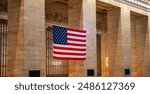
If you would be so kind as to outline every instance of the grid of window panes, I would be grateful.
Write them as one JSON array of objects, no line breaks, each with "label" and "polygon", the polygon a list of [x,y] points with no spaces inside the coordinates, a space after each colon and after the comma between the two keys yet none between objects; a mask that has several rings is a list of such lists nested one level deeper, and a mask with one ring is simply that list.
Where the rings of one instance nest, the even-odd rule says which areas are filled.
[{"label": "grid of window panes", "polygon": [[3,77],[7,76],[7,65],[6,61],[7,51],[7,32],[8,34],[7,25],[7,20],[4,20],[0,19],[0,76]]},{"label": "grid of window panes", "polygon": [[55,60],[53,57],[52,46],[53,48],[52,43],[52,34],[51,27],[48,27],[46,31],[46,41],[47,39],[46,43],[47,41],[46,46],[46,54],[47,52],[46,57],[47,57],[46,64],[46,73],[47,77],[65,77],[69,76],[69,66],[68,61],[62,60]]}]

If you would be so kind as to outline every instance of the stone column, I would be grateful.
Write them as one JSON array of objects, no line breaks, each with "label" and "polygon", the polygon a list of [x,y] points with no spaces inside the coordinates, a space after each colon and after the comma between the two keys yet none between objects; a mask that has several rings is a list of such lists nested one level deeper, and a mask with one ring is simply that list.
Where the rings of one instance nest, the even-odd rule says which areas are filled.
[{"label": "stone column", "polygon": [[149,18],[146,16],[139,14],[133,13],[133,12],[131,13],[135,15],[131,17],[131,32],[132,44],[131,42],[132,46],[132,76],[137,76],[135,77],[140,76],[140,77],[143,76],[150,76],[149,69],[149,65],[150,67],[149,62]]},{"label": "stone column", "polygon": [[[148,26],[146,36],[147,37],[146,40],[148,41],[146,42],[147,44],[146,44],[148,46],[147,50],[144,51],[147,52],[147,56],[145,58],[147,58],[147,62],[146,62],[146,69],[148,70],[145,73],[147,73],[145,74],[146,76],[150,77],[150,58],[149,57],[150,57],[150,13],[148,14],[148,21],[147,21],[147,24],[148,24],[147,26]],[[147,51],[148,50],[148,51]]]},{"label": "stone column", "polygon": [[106,53],[105,62],[108,68],[108,72],[107,76],[122,76],[122,42],[120,26],[120,10],[119,8],[115,8],[111,10],[108,10],[108,14],[107,15],[108,19],[107,21],[108,25],[107,23],[108,27],[106,34],[105,32],[103,36],[106,37],[106,41],[104,42],[106,42],[105,46],[106,45],[105,47],[106,51],[105,51]]},{"label": "stone column", "polygon": [[125,76],[124,73],[124,69],[130,69],[131,63],[131,41],[130,18],[130,10],[126,7],[122,6],[120,10],[120,8],[115,8],[111,10],[108,11],[108,29],[107,33],[104,33],[105,39],[106,39],[106,43],[104,43],[108,46],[105,46],[106,52],[105,50],[106,55],[105,59],[107,60],[106,64],[108,68],[108,75],[106,76]]},{"label": "stone column", "polygon": [[87,69],[94,69],[94,76],[97,76],[97,49],[96,42],[97,44],[96,39],[96,0],[83,0],[83,29],[87,31],[87,56],[85,64],[85,75],[87,75]]},{"label": "stone column", "polygon": [[[68,15],[68,26],[72,28],[80,29],[84,29],[82,27],[82,21],[83,23],[82,16],[83,18],[82,13],[83,15],[82,10],[82,0],[69,0],[68,4],[69,2]],[[71,60],[70,62],[69,60],[69,76],[80,76],[80,77],[84,76],[84,61],[75,61]]]},{"label": "stone column", "polygon": [[24,56],[24,34],[23,36],[24,32],[24,17],[23,8],[24,2],[21,2],[21,0],[8,0],[8,76],[23,76],[23,72]]},{"label": "stone column", "polygon": [[149,76],[149,63],[148,59],[149,55],[148,56],[149,52],[148,54],[149,49],[148,46],[149,48],[148,43],[148,29],[147,31],[148,26],[147,28],[148,22],[148,18],[146,16],[142,16],[142,17],[136,19],[135,26],[135,33],[131,36],[136,37],[134,39],[135,48],[132,48],[136,50],[135,51],[137,52],[132,55],[136,57],[134,61],[136,62],[132,62],[134,71],[133,76]]},{"label": "stone column", "polygon": [[[121,28],[122,45],[122,55],[121,53],[122,59],[122,67],[123,65],[122,69],[123,67],[122,71],[122,75],[119,76],[125,76],[125,74],[125,69],[129,69],[130,73],[130,75],[132,74],[131,71],[132,71],[131,67],[132,69],[131,65],[132,67],[131,60],[131,24],[130,24],[131,22],[130,17],[131,17],[130,13],[130,9],[126,6],[122,5],[121,10],[121,22],[120,20],[121,24],[120,26]],[[126,75],[126,76],[130,76],[128,75]]]},{"label": "stone column", "polygon": [[68,63],[70,63],[69,68],[70,73],[68,74],[72,74],[69,76],[79,76],[77,75],[83,76],[87,76],[87,69],[94,69],[94,76],[98,75],[97,74],[97,69],[96,48],[96,0],[69,0],[69,27],[75,28],[78,29],[82,29],[87,31],[87,53],[86,60],[84,61],[72,61]]},{"label": "stone column", "polygon": [[142,70],[144,70],[142,74],[143,77],[150,77],[150,57],[149,59],[150,55],[150,16],[147,17],[147,16],[143,18],[144,24],[143,25],[145,28],[145,40],[144,44],[145,42],[144,49],[144,64],[142,65],[144,65]]},{"label": "stone column", "polygon": [[8,76],[29,76],[29,71],[32,70],[40,70],[40,74],[41,76],[45,76],[46,70],[46,47],[45,28],[45,0],[8,0]]}]

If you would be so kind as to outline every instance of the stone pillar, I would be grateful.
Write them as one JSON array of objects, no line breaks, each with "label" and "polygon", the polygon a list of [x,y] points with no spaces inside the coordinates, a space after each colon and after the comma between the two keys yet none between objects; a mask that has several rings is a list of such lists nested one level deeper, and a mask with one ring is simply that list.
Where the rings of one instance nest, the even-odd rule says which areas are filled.
[{"label": "stone pillar", "polygon": [[70,27],[78,29],[82,29],[87,31],[87,52],[86,61],[73,61],[69,62],[69,71],[70,76],[87,76],[87,69],[94,69],[95,73],[94,74],[95,77],[97,74],[97,67],[96,50],[96,0],[69,0],[69,27]]},{"label": "stone pillar", "polygon": [[45,0],[8,0],[8,76],[29,76],[29,71],[32,70],[40,70],[40,74],[41,76],[45,76],[46,70],[46,65],[45,67],[46,61],[46,47],[45,28]]},{"label": "stone pillar", "polygon": [[87,69],[94,69],[94,76],[97,76],[97,49],[96,42],[97,44],[96,39],[96,0],[83,0],[83,29],[87,31],[87,56],[85,64],[85,70],[84,68],[85,72],[84,72],[86,76],[87,74]]},{"label": "stone pillar", "polygon": [[132,76],[137,76],[135,77],[140,76],[140,77],[143,76],[150,76],[149,73],[150,75],[149,68],[150,64],[149,63],[149,18],[147,16],[135,13],[132,12],[133,15],[134,13],[134,17],[132,14],[131,21],[131,30],[132,46]]},{"label": "stone pillar", "polygon": [[150,16],[147,17],[147,16],[143,18],[144,22],[143,26],[145,27],[145,39],[144,52],[144,66],[142,70],[144,70],[142,76],[145,77],[150,77],[150,57],[149,59],[150,55]]},{"label": "stone pillar", "polygon": [[23,17],[24,17],[23,8],[24,2],[21,2],[21,0],[8,0],[8,76],[23,76],[23,71],[24,55],[24,34],[23,36],[24,32],[23,32],[24,30],[24,24],[23,24],[24,22]]},{"label": "stone pillar", "polygon": [[108,19],[107,21],[108,29],[106,33],[105,32],[103,36],[107,37],[106,38],[106,42],[105,40],[106,43],[105,45],[106,53],[105,62],[108,68],[108,72],[107,76],[122,76],[122,40],[121,36],[122,38],[120,27],[120,10],[119,8],[115,8],[111,10],[108,10],[108,14],[107,15]]},{"label": "stone pillar", "polygon": [[[69,8],[68,13],[68,26],[72,28],[80,29],[84,29],[82,27],[82,21],[83,23],[82,17],[82,13],[83,15],[82,10],[82,0],[69,0],[69,6],[68,10]],[[84,76],[84,61],[80,61],[70,60],[69,63],[69,76],[77,76],[81,77]]]},{"label": "stone pillar", "polygon": [[[145,67],[147,69],[145,73],[146,76],[150,77],[150,58],[149,57],[150,57],[150,13],[148,14],[148,21],[147,21],[147,26],[149,27],[147,28],[147,33],[146,33],[146,36],[147,38],[146,39],[147,40],[146,44],[148,47],[147,50],[145,49],[145,52],[147,52],[147,56],[145,58],[147,58],[147,63],[146,63],[146,67]],[[148,51],[147,50],[148,50]]]},{"label": "stone pillar", "polygon": [[108,74],[105,76],[124,76],[124,69],[130,69],[131,63],[131,40],[130,23],[130,12],[128,8],[123,6],[121,7],[123,8],[115,8],[111,10],[108,11],[108,16],[107,14],[108,19],[107,24],[108,22],[108,31],[102,36],[106,37],[105,50],[105,54],[106,52],[104,60],[108,68]]},{"label": "stone pillar", "polygon": [[131,26],[130,22],[131,24],[130,15],[131,17],[130,13],[130,9],[127,8],[129,7],[122,5],[121,10],[121,22],[120,20],[121,24],[120,22],[121,26],[120,24],[121,30],[122,44],[122,55],[121,53],[122,59],[122,63],[121,61],[122,65],[122,70],[119,71],[122,71],[122,75],[119,76],[128,76],[130,75],[125,75],[125,69],[129,69],[130,73],[131,76],[132,67],[130,66],[132,65],[131,62]]},{"label": "stone pillar", "polygon": [[136,53],[133,54],[135,57],[136,55],[135,62],[131,62],[136,66],[133,66],[134,70],[133,76],[149,76],[149,71],[148,73],[149,69],[149,65],[148,62],[149,64],[148,58],[149,56],[147,52],[149,51],[148,44],[148,32],[147,27],[148,23],[147,19],[148,20],[146,16],[141,17],[136,19],[135,27],[135,31],[134,35],[131,36],[135,37],[135,42],[134,40],[135,48],[132,49],[135,49]]}]

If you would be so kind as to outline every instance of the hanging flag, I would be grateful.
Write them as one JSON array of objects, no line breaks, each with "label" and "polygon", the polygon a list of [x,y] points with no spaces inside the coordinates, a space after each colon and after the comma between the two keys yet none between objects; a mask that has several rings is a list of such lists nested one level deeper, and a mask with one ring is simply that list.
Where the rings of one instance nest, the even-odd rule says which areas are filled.
[{"label": "hanging flag", "polygon": [[53,38],[53,55],[54,59],[65,60],[85,60],[86,58],[86,31],[82,30],[78,30],[70,28],[63,27],[57,26],[52,26]]}]

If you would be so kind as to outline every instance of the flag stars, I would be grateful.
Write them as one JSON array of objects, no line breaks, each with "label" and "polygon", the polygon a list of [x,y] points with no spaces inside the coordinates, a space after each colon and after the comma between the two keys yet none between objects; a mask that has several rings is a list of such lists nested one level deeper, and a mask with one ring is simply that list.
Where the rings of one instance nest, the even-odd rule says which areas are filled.
[{"label": "flag stars", "polygon": [[63,27],[53,26],[52,31],[53,29],[53,43],[65,45],[67,44],[67,29]]}]

